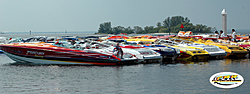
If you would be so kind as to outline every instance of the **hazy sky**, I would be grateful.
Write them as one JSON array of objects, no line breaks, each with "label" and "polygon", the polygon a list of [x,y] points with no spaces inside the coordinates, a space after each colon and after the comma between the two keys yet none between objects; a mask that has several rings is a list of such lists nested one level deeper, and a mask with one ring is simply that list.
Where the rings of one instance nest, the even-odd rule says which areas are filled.
[{"label": "hazy sky", "polygon": [[250,0],[0,0],[0,31],[66,31],[98,31],[99,25],[105,22],[112,22],[112,28],[119,25],[125,27],[132,26],[130,27],[139,26],[143,27],[148,26],[156,26],[157,22],[161,22],[168,17],[177,16],[181,16],[190,18],[192,24],[201,24],[206,25],[210,27],[216,27],[219,31],[222,27],[222,22],[221,11],[225,8],[227,13],[228,23],[228,29],[234,28],[236,29],[250,29]]}]

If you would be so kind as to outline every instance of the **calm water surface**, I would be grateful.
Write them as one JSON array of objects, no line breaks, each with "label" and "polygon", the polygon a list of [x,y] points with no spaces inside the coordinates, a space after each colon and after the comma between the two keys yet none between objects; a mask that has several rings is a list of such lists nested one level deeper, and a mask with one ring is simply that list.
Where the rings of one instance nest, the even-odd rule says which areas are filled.
[{"label": "calm water surface", "polygon": [[[82,93],[80,94],[92,93],[96,94],[97,93],[142,93],[152,94],[159,93],[199,93],[197,94],[206,93],[218,93],[231,94],[235,93],[240,94],[245,94],[250,93],[250,73],[250,59],[230,59],[214,60],[210,60],[206,62],[166,62],[162,64],[144,64],[125,66],[65,66],[51,65],[47,66],[35,65],[27,65],[17,64],[13,61],[3,54],[0,54],[0,94],[11,94],[16,93],[20,94],[35,93],[53,93],[51,94],[63,93],[67,94],[72,93]],[[210,76],[218,72],[223,72],[225,71],[236,72],[243,76],[245,80],[243,84],[239,87],[232,89],[223,89],[217,88],[211,85],[209,81]]]}]

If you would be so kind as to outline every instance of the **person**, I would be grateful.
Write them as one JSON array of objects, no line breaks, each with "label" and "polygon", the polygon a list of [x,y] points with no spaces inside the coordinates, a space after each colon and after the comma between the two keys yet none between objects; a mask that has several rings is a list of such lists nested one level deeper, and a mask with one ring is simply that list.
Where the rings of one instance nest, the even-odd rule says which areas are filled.
[{"label": "person", "polygon": [[219,38],[226,37],[224,34],[225,33],[221,30],[220,29],[220,34]]},{"label": "person", "polygon": [[232,29],[232,32],[231,37],[232,41],[236,42],[236,37],[237,39],[236,33],[234,29]]},{"label": "person", "polygon": [[121,55],[121,59],[123,59],[123,53],[122,49],[119,45],[119,42],[118,41],[116,47],[115,47],[113,52],[114,52],[116,56],[119,56],[119,53]]},{"label": "person", "polygon": [[215,31],[215,32],[214,36],[217,37],[219,37],[219,35],[218,31]]},{"label": "person", "polygon": [[71,46],[72,45],[76,44],[75,40],[72,40],[71,42]]}]

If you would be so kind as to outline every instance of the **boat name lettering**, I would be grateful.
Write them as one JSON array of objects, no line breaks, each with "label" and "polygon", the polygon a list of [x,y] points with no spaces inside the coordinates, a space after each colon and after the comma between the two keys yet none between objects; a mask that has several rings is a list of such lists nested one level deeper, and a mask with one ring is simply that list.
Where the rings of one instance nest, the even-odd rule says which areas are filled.
[{"label": "boat name lettering", "polygon": [[44,52],[32,51],[27,51],[26,55],[27,54],[31,54],[38,55],[44,55],[45,53]]}]

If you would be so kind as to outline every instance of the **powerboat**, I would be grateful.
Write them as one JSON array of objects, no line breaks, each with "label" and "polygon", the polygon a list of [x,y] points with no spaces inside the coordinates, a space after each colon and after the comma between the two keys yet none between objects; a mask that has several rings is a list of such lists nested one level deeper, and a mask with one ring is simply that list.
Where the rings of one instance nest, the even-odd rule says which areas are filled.
[{"label": "powerboat", "polygon": [[206,60],[209,58],[209,53],[206,51],[202,49],[198,49],[192,48],[187,47],[175,41],[167,40],[158,40],[160,41],[155,42],[160,44],[162,45],[169,46],[167,47],[172,47],[176,49],[179,49],[180,50],[180,54],[177,58],[177,60],[191,61],[195,61]]},{"label": "powerboat", "polygon": [[218,38],[204,38],[200,39],[196,41],[192,40],[195,42],[193,43],[207,45],[212,46],[216,46],[223,50],[227,52],[227,55],[223,58],[232,58],[230,57],[236,58],[234,57],[238,58],[241,58],[246,56],[247,53],[248,55],[248,51],[242,47],[236,45],[232,45],[228,43],[223,43],[223,41],[219,40],[216,39]]},{"label": "powerboat", "polygon": [[208,52],[201,49],[196,49],[184,47],[178,46],[172,46],[175,48],[180,50],[180,55],[181,56],[177,57],[177,60],[193,61],[207,60],[209,58],[209,54]]},{"label": "powerboat", "polygon": [[238,45],[232,45],[224,43],[216,43],[210,40],[207,40],[204,44],[208,45],[212,45],[217,46],[222,49],[226,51],[227,52],[227,56],[223,57],[225,58],[229,58],[232,57],[241,58],[246,56],[247,53],[248,55],[248,51],[242,47],[236,46]]},{"label": "powerboat", "polygon": [[[0,45],[3,44],[7,43],[7,39],[9,38],[6,37],[0,37]],[[0,53],[3,53],[1,49],[0,47]]]},{"label": "powerboat", "polygon": [[159,53],[160,53],[163,58],[164,62],[166,60],[175,60],[180,54],[180,50],[178,49],[172,48],[174,47],[169,47],[162,45],[150,44],[152,45],[143,45],[143,47],[146,47]]},{"label": "powerboat", "polygon": [[210,56],[210,58],[221,59],[226,56],[227,56],[227,52],[226,51],[222,49],[217,46],[212,45],[208,45],[193,43],[193,41],[185,40],[181,41],[178,45],[179,46],[187,47],[188,48],[199,49],[204,50],[208,52]]},{"label": "powerboat", "polygon": [[158,63],[162,62],[162,58],[161,54],[158,53],[150,49],[148,49],[144,47],[137,47],[129,45],[125,45],[123,46],[119,46],[124,50],[133,50],[138,52],[142,55],[143,55],[144,62],[142,63],[154,63],[158,62]]},{"label": "powerboat", "polygon": [[[139,43],[137,40],[136,44],[132,43],[134,45],[129,44],[131,45],[125,44],[124,46],[124,44],[120,46],[122,49],[126,51],[126,50],[130,50],[127,52],[131,52],[133,54],[138,55],[138,53],[142,55],[144,60],[142,63],[149,63],[162,62],[163,58],[162,58],[161,54],[158,53],[151,49],[149,49],[145,47],[141,47],[137,44]],[[103,41],[102,43],[109,45],[114,46],[118,43],[110,41],[109,41]],[[131,42],[127,42],[125,43],[129,43]]]},{"label": "powerboat", "polygon": [[0,47],[0,53],[4,53],[3,52]]},{"label": "powerboat", "polygon": [[202,45],[200,44],[187,44],[186,48],[187,46],[189,48],[202,49],[208,52],[210,56],[210,58],[221,59],[227,55],[227,52],[221,49],[217,46]]},{"label": "powerboat", "polygon": [[138,41],[132,41],[128,42],[125,42],[126,45],[130,45],[138,47],[144,47],[152,50],[161,54],[162,58],[163,61],[170,60],[175,60],[180,54],[180,50],[176,49],[175,48],[162,45],[152,44],[147,44],[143,45],[143,43]]},{"label": "powerboat", "polygon": [[[131,60],[122,59],[118,58],[118,57],[111,53],[100,52],[93,50],[83,50],[61,47],[47,43],[13,43],[11,44],[4,44],[0,45],[1,50],[2,48],[3,53],[7,55],[8,57],[17,62],[25,63],[40,64],[51,64],[70,65],[116,65],[132,63],[133,64],[137,63],[138,59],[129,59]],[[132,54],[130,58],[135,58]]]}]

